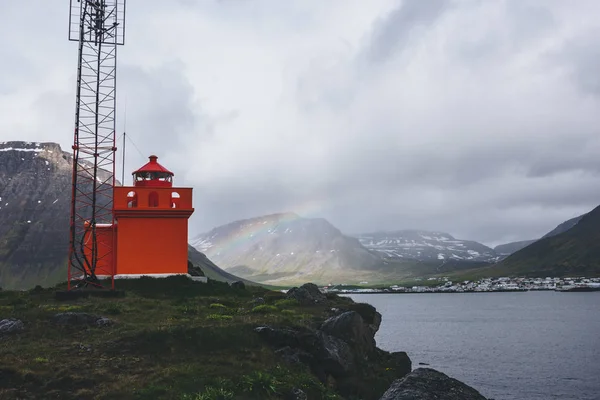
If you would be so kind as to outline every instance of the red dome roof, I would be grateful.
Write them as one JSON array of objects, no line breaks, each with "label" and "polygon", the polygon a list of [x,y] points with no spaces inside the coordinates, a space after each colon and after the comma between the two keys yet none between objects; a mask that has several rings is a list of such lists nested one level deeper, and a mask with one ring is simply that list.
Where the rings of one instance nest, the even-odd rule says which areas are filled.
[{"label": "red dome roof", "polygon": [[157,162],[157,156],[153,155],[149,156],[150,161],[146,164],[137,170],[132,173],[134,174],[146,172],[161,172],[166,173],[172,175],[174,175],[171,171],[167,170],[167,169]]}]

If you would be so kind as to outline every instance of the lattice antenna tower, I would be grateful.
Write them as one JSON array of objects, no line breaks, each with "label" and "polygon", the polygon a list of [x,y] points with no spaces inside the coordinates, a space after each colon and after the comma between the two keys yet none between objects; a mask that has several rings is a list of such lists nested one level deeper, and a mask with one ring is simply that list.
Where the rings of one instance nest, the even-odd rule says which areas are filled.
[{"label": "lattice antenna tower", "polygon": [[97,278],[110,276],[114,287],[114,261],[113,246],[102,246],[97,234],[97,227],[101,224],[111,224],[114,230],[114,220],[112,208],[115,179],[115,159],[116,145],[115,141],[116,105],[117,47],[125,43],[125,18],[126,0],[70,0],[69,40],[78,42],[78,58],[75,121],[73,152],[72,194],[70,228],[70,243],[68,271],[68,289],[92,286],[102,288]]}]

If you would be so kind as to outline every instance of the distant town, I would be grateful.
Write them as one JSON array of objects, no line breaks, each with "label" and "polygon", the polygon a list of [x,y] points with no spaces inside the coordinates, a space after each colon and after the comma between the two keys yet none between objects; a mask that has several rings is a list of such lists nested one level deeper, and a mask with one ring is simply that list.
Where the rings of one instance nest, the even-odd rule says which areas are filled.
[{"label": "distant town", "polygon": [[[458,293],[481,292],[501,292],[534,291],[546,290],[571,292],[582,291],[600,291],[600,278],[587,278],[583,277],[573,278],[512,278],[506,277],[482,279],[475,281],[465,281],[455,282],[446,277],[441,278],[430,278],[426,280],[427,284],[411,286],[409,287],[394,285],[387,287],[369,288],[352,285],[329,285],[321,289],[325,292],[336,293]],[[367,285],[368,281],[361,284]]]}]

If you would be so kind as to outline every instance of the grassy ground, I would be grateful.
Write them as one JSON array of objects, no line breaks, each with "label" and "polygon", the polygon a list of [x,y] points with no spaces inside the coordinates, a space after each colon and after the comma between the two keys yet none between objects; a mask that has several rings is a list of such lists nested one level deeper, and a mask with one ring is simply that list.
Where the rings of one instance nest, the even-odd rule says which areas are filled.
[{"label": "grassy ground", "polygon": [[[325,307],[301,307],[295,301],[285,300],[283,294],[256,287],[234,290],[225,283],[210,281],[206,284],[192,282],[185,278],[176,277],[165,279],[147,279],[118,282],[119,289],[125,290],[126,296],[118,298],[91,297],[68,301],[55,301],[53,289],[42,289],[25,292],[0,291],[0,318],[19,318],[26,324],[23,333],[0,337],[0,398],[89,399],[275,399],[284,398],[294,388],[302,388],[310,399],[337,399],[335,392],[324,386],[305,368],[291,369],[253,332],[253,328],[262,324],[313,327],[325,317]],[[87,312],[111,318],[115,323],[111,326],[103,327],[58,326],[51,321],[56,313],[67,311]],[[255,307],[251,299],[261,296],[266,300],[266,305]],[[332,302],[344,303],[349,300],[332,296]]]}]

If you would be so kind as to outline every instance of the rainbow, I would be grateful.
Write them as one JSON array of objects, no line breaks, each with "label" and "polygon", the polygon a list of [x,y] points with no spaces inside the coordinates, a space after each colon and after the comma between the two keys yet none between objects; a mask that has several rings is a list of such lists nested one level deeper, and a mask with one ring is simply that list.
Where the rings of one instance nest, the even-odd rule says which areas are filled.
[{"label": "rainbow", "polygon": [[323,202],[314,200],[294,208],[298,212],[288,212],[271,214],[260,217],[252,218],[230,224],[240,225],[235,231],[235,234],[220,238],[219,237],[211,238],[211,232],[202,236],[200,241],[192,241],[191,245],[202,251],[209,249],[211,253],[215,254],[226,253],[235,254],[236,250],[246,247],[259,239],[271,234],[277,227],[277,232],[282,233],[287,229],[286,225],[292,224],[296,221],[307,218],[316,218],[316,214],[321,210]]}]

